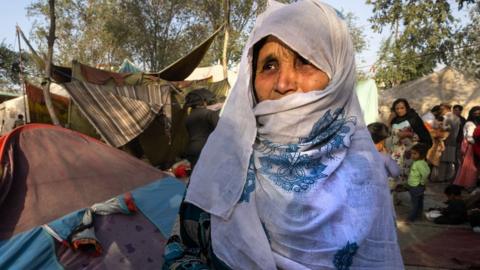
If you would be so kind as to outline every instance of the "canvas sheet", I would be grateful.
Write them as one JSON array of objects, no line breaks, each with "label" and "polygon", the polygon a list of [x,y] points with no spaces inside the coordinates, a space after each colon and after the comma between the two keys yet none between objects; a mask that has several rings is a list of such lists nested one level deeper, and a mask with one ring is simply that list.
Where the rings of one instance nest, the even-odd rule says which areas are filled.
[{"label": "canvas sheet", "polygon": [[80,108],[84,115],[96,129],[106,143],[115,147],[119,147],[127,143],[142,133],[160,112],[167,116],[167,118],[171,118],[170,86],[165,84],[133,85],[110,87],[77,81],[73,81],[64,85],[75,103]]}]

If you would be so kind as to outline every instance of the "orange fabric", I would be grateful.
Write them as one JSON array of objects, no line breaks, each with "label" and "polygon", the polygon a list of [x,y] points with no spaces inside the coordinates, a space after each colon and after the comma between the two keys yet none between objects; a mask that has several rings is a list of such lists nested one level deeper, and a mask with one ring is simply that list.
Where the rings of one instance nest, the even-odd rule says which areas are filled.
[{"label": "orange fabric", "polygon": [[124,200],[127,207],[130,212],[136,212],[137,210],[137,208],[132,195],[130,192],[129,192],[124,195]]},{"label": "orange fabric", "polygon": [[433,129],[433,128],[429,130],[433,143],[431,148],[429,150],[426,158],[429,163],[435,166],[439,166],[441,157],[443,152],[444,152],[445,148],[444,140],[448,137],[449,133],[445,131],[438,129]]},{"label": "orange fabric", "polygon": [[[97,257],[101,255],[103,251],[102,247],[100,244],[97,240],[88,238],[83,238],[85,239],[80,239],[72,241],[72,246],[74,250],[81,250],[86,252],[90,255],[94,257]],[[95,249],[91,249],[92,246]]]},{"label": "orange fabric", "polygon": [[454,181],[454,184],[462,186],[466,188],[474,187],[476,185],[477,175],[478,172],[474,160],[473,147],[465,138],[462,144],[462,149],[466,150],[463,154],[464,156],[461,166]]}]

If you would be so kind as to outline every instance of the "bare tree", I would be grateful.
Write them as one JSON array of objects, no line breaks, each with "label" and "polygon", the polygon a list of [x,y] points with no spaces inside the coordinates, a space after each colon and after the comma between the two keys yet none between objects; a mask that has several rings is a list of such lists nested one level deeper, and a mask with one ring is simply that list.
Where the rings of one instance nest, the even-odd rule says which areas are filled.
[{"label": "bare tree", "polygon": [[59,126],[60,124],[58,119],[55,113],[53,105],[50,94],[51,74],[52,73],[51,66],[52,66],[53,50],[55,39],[55,19],[56,21],[55,12],[55,0],[49,0],[50,25],[49,34],[47,39],[48,45],[48,52],[46,61],[45,74],[44,79],[46,80],[42,83],[43,87],[43,91],[45,102],[47,108],[53,124]]}]

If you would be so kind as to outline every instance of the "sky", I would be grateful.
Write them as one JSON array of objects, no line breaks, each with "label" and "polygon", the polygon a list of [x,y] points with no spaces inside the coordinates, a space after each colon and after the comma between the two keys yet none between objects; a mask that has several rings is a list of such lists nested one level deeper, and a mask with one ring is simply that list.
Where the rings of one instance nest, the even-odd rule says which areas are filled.
[{"label": "sky", "polygon": [[[361,54],[357,56],[357,65],[362,71],[367,71],[374,62],[382,40],[388,37],[386,33],[381,34],[375,33],[371,30],[368,18],[372,16],[372,6],[365,4],[365,0],[323,0],[333,7],[346,13],[351,12],[357,17],[356,25],[361,27],[364,31],[365,38],[368,46]],[[0,0],[2,8],[0,12],[0,42],[4,41],[5,43],[10,44],[13,48],[18,49],[17,41],[15,39],[15,25],[17,24],[21,27],[23,31],[28,37],[33,20],[26,17],[27,12],[25,8],[33,1],[29,0]],[[454,17],[461,18],[466,16],[464,11],[462,15],[454,11]]]}]

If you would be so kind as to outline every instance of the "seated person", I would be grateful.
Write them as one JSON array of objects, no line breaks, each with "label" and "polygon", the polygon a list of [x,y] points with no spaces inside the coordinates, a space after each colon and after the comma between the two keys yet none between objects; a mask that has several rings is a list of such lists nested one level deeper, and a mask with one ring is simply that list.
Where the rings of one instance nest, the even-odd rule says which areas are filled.
[{"label": "seated person", "polygon": [[465,202],[462,198],[461,193],[462,187],[455,185],[451,184],[445,188],[444,193],[448,199],[446,203],[447,207],[440,210],[441,215],[433,220],[435,224],[447,224],[456,225],[464,223],[467,221],[467,210]]},{"label": "seated person", "polygon": [[391,157],[387,152],[385,146],[385,139],[389,137],[388,127],[384,124],[379,122],[375,122],[368,125],[368,131],[370,132],[371,136],[376,148],[381,155],[384,162],[385,167],[388,177],[394,178],[400,176],[400,169],[397,163]]}]

